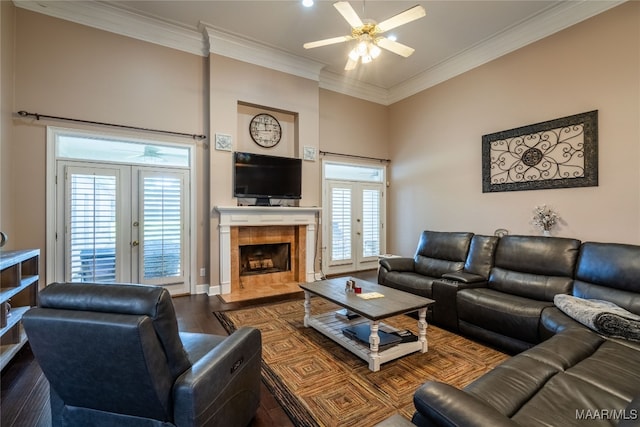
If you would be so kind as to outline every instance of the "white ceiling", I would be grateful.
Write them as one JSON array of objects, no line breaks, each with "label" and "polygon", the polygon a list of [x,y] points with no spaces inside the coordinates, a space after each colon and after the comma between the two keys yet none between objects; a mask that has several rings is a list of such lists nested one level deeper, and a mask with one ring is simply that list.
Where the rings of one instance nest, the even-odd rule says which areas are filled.
[{"label": "white ceiling", "polygon": [[[380,22],[419,3],[428,11],[425,17],[392,30],[387,34],[395,34],[399,42],[415,48],[415,53],[407,59],[386,51],[370,64],[360,65],[353,71],[343,71],[352,42],[306,50],[301,46],[306,42],[350,34],[350,27],[333,6],[334,1],[317,0],[311,8],[302,7],[300,0],[260,1],[216,1],[163,0],[90,2],[84,1],[13,0],[17,6],[136,37],[136,30],[126,28],[128,22],[136,24],[139,33],[144,33],[139,24],[142,20],[170,29],[171,33],[202,35],[203,27],[210,38],[232,40],[230,45],[220,48],[222,52],[252,62],[251,52],[262,51],[261,55],[253,55],[260,66],[270,62],[268,56],[281,57],[273,62],[282,63],[282,58],[300,60],[302,64],[317,68],[321,87],[326,87],[385,104],[393,102],[569,26],[617,5],[621,1],[561,1],[557,0],[445,1],[349,1],[362,19],[371,19]],[[154,37],[142,34],[137,38],[148,39]],[[252,47],[245,54],[241,53],[246,46]],[[210,51],[218,53],[215,46],[209,46]],[[164,44],[163,40],[148,40]]]}]

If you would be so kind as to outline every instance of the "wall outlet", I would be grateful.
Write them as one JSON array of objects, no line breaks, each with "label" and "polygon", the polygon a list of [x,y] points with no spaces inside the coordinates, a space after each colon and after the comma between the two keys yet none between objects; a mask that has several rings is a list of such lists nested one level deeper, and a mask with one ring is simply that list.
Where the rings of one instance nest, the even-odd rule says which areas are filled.
[{"label": "wall outlet", "polygon": [[205,277],[206,275],[206,268],[201,268],[200,271],[200,277]]}]

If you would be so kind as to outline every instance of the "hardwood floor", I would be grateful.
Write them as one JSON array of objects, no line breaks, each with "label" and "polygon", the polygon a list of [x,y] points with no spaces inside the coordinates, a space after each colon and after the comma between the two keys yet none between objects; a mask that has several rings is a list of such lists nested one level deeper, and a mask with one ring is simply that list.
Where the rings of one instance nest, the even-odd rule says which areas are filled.
[{"label": "hardwood floor", "polygon": [[[49,396],[48,383],[27,344],[3,370],[0,379],[0,427],[50,427],[51,421],[48,400]],[[210,297],[204,294],[175,297],[173,301],[178,319],[179,329],[183,331],[226,335],[227,333],[213,314],[214,311],[226,311],[258,304],[263,304],[288,299],[303,297],[303,292],[282,296],[272,296],[258,300],[226,303],[216,296]],[[263,384],[260,407],[250,427],[265,427],[269,426],[288,427],[293,425],[280,405]],[[376,270],[370,270],[352,275],[367,280],[376,281]]]}]

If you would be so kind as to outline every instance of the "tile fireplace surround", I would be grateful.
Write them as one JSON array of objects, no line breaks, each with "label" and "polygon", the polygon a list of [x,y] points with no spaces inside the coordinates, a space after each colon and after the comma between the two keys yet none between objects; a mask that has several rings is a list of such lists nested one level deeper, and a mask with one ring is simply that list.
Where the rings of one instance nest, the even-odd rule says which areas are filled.
[{"label": "tile fireplace surround", "polygon": [[276,235],[297,236],[299,237],[284,237],[295,245],[299,242],[303,246],[291,251],[291,257],[296,256],[303,259],[292,259],[291,281],[310,282],[315,280],[314,261],[316,238],[317,217],[322,208],[305,207],[217,206],[215,210],[219,215],[220,269],[219,285],[212,284],[209,290],[209,295],[222,294],[228,294],[244,285],[251,286],[260,286],[260,280],[251,280],[241,285],[239,278],[239,240],[251,239],[252,244],[258,243],[262,237],[262,243],[273,243]]}]

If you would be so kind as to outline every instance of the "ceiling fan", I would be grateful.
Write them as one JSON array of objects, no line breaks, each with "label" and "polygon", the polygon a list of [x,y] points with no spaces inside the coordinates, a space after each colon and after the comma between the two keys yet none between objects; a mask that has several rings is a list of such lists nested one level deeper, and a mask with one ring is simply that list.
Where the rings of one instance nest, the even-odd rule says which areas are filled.
[{"label": "ceiling fan", "polygon": [[303,48],[308,49],[345,42],[353,40],[358,40],[356,47],[350,51],[344,70],[353,70],[359,62],[366,63],[370,62],[380,54],[382,48],[404,57],[408,57],[414,52],[412,48],[380,35],[392,29],[420,18],[426,15],[425,9],[420,4],[413,7],[379,23],[371,20],[362,21],[348,1],[337,1],[334,6],[352,28],[351,34],[312,42],[304,43]]}]

